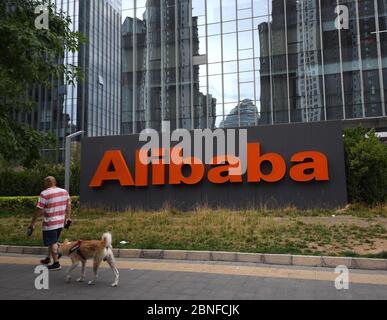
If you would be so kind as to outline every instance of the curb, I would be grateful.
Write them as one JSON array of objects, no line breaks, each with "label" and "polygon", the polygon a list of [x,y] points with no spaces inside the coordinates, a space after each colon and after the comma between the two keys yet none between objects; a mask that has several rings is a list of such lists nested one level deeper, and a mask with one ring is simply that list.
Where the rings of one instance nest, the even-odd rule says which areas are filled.
[{"label": "curb", "polygon": [[[270,254],[241,253],[223,252],[201,251],[185,251],[163,250],[122,249],[113,249],[116,258],[139,259],[170,260],[214,262],[228,262],[251,263],[272,265],[310,267],[333,268],[340,266],[344,266],[350,269],[369,270],[382,270],[387,271],[387,260],[381,259],[358,258],[344,257],[308,256]],[[47,254],[47,248],[43,247],[34,247],[4,246],[0,245],[0,253],[35,255],[43,255]]]}]

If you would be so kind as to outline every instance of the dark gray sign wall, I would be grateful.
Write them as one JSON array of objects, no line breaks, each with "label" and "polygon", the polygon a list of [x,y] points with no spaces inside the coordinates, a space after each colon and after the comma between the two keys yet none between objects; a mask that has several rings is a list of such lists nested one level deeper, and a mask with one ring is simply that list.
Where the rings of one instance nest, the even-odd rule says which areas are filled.
[{"label": "dark gray sign wall", "polygon": [[[287,163],[287,173],[285,178],[277,183],[248,183],[246,178],[243,183],[216,185],[209,182],[206,177],[197,185],[173,185],[141,187],[121,187],[118,181],[107,182],[100,188],[95,189],[88,187],[105,152],[111,150],[121,150],[134,177],[135,169],[136,150],[140,149],[144,144],[139,142],[138,136],[128,136],[89,138],[83,140],[82,149],[81,180],[81,202],[84,207],[100,208],[113,210],[138,209],[156,210],[166,205],[183,210],[189,210],[202,206],[236,209],[241,208],[273,208],[296,207],[303,209],[316,208],[336,208],[346,206],[347,197],[342,126],[340,122],[330,122],[326,123],[299,124],[257,127],[248,128],[248,143],[261,143],[261,154],[272,153],[279,153]],[[317,151],[326,155],[329,162],[329,169],[330,181],[301,183],[293,181],[288,174],[291,167],[290,159],[294,154],[305,151]],[[165,176],[168,177],[168,169]]]}]

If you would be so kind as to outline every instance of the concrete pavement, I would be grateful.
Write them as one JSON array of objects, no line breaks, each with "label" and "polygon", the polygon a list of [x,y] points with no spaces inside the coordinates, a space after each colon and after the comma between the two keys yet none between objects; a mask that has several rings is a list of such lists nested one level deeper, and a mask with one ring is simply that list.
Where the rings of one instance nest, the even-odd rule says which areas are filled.
[{"label": "concrete pavement", "polygon": [[[118,259],[118,266],[120,270],[120,284],[118,288],[110,288],[113,277],[111,271],[104,264],[100,271],[99,281],[96,286],[89,286],[85,283],[65,283],[65,272],[69,263],[68,258],[61,261],[64,267],[62,271],[50,273],[49,284],[51,289],[39,291],[34,288],[35,277],[39,276],[33,273],[40,256],[5,255],[0,256],[0,299],[92,299],[133,300],[250,300],[273,299],[277,300],[290,299],[387,299],[387,271],[372,271],[350,270],[350,289],[340,291],[335,288],[335,280],[337,276],[333,269],[272,266],[250,263],[242,263],[178,261],[170,261],[127,259]],[[92,272],[88,267],[87,274],[87,280],[91,280]],[[74,279],[80,274],[80,268],[74,271]]]}]

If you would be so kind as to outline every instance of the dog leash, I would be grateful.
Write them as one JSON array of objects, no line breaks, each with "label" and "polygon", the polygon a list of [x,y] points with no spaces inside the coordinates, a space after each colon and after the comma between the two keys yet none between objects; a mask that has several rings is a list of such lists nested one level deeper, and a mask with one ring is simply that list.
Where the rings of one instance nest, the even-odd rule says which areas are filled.
[{"label": "dog leash", "polygon": [[87,260],[82,253],[80,249],[82,242],[81,240],[79,241],[70,249],[69,253],[70,255],[74,253],[74,252],[78,254],[83,261],[87,261]]}]

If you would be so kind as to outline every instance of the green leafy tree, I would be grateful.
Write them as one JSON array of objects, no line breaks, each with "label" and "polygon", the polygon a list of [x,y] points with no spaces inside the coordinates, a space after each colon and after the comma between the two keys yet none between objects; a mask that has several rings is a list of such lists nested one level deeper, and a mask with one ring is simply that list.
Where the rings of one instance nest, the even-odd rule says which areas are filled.
[{"label": "green leafy tree", "polygon": [[380,141],[376,135],[375,130],[371,130],[361,127],[358,128],[345,130],[345,149],[346,157],[347,179],[348,193],[351,202],[357,202],[366,203],[372,205],[385,202],[387,199],[387,146]]},{"label": "green leafy tree", "polygon": [[[71,20],[65,13],[56,11],[50,0],[1,0],[0,5],[0,39],[1,43],[0,50],[0,158],[8,162],[30,165],[34,160],[39,159],[39,150],[43,147],[52,147],[55,141],[52,135],[38,132],[27,126],[15,121],[15,114],[32,111],[36,106],[35,102],[27,93],[29,88],[37,85],[50,89],[50,79],[63,79],[63,83],[72,84],[81,76],[81,72],[76,66],[63,64],[64,51],[76,53],[83,38],[79,33],[70,31]],[[38,16],[35,12],[35,8],[42,5],[47,6],[49,28],[38,30],[34,24]]]}]

